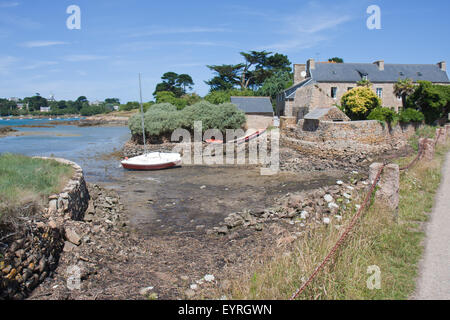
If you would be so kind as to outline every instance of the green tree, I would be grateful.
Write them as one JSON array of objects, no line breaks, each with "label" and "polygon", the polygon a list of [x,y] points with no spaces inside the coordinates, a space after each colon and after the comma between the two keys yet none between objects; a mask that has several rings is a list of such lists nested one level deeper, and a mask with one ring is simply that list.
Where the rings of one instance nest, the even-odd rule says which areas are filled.
[{"label": "green tree", "polygon": [[225,90],[229,90],[234,88],[239,85],[240,85],[241,81],[240,76],[241,71],[245,66],[243,64],[239,64],[235,65],[208,65],[206,66],[216,74],[211,80],[204,82],[211,87],[210,91]]},{"label": "green tree", "polygon": [[194,82],[191,76],[187,74],[179,74],[176,80],[176,84],[181,87],[183,88],[184,95],[188,91],[186,90],[187,88],[191,90],[193,89]]},{"label": "green tree", "polygon": [[285,71],[279,71],[269,78],[265,80],[263,84],[259,90],[258,89],[258,94],[262,96],[270,96],[274,101],[279,93],[285,89],[289,88],[293,83],[292,77],[290,73]]},{"label": "green tree", "polygon": [[171,92],[178,98],[185,94],[187,88],[192,89],[194,83],[191,77],[187,74],[182,74],[180,75],[174,72],[166,72],[161,78],[163,81],[157,84],[156,88],[153,94],[155,97],[158,92]]},{"label": "green tree", "polygon": [[438,120],[442,119],[442,122],[445,122],[445,119],[450,111],[450,86],[439,85],[435,85],[427,81],[418,81],[419,85],[415,87],[414,91],[407,99],[406,105],[409,108],[417,109],[423,113],[425,117],[425,121],[429,124],[434,124]]},{"label": "green tree", "polygon": [[329,57],[328,62],[340,63],[344,63],[344,60],[342,58],[336,57],[332,57],[334,58],[330,58]]},{"label": "green tree", "polygon": [[381,107],[381,101],[375,93],[370,88],[366,87],[357,87],[350,90],[343,95],[341,99],[341,109],[353,120],[366,120],[368,116],[374,108],[375,109]]},{"label": "green tree", "polygon": [[411,79],[399,79],[395,85],[394,86],[394,94],[397,96],[402,98],[402,102],[403,108],[406,108],[406,105],[407,97],[413,93],[415,89],[415,85]]},{"label": "green tree", "polygon": [[264,51],[252,51],[248,52],[240,52],[241,56],[244,58],[244,62],[236,65],[207,65],[215,74],[213,78],[205,83],[209,85],[211,91],[222,90],[228,90],[239,87],[243,90],[251,89],[256,90],[262,86],[265,81],[279,71],[288,72],[292,71],[290,61],[286,55]]},{"label": "green tree", "polygon": [[24,103],[28,103],[29,111],[31,112],[35,111],[39,111],[41,107],[48,107],[48,100],[44,98],[39,95],[36,95],[32,97],[28,97],[24,98]]},{"label": "green tree", "polygon": [[120,103],[120,99],[116,98],[107,98],[106,100],[105,98],[105,103],[117,105],[121,104]]}]

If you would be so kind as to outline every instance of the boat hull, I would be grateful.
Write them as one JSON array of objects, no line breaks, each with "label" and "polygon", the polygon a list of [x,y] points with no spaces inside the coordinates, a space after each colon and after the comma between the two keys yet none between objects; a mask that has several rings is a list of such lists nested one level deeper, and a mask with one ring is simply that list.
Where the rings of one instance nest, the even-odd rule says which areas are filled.
[{"label": "boat hull", "polygon": [[181,161],[174,161],[176,162],[171,162],[159,164],[147,164],[149,165],[142,164],[138,164],[122,163],[123,168],[129,170],[143,170],[141,171],[159,170],[166,169],[174,167],[179,166],[181,165]]}]

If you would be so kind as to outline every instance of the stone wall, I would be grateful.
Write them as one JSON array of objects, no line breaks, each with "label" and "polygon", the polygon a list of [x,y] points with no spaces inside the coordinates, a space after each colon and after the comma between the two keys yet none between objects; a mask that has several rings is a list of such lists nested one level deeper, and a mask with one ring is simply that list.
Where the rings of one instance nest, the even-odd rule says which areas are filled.
[{"label": "stone wall", "polygon": [[409,124],[399,124],[394,127],[390,127],[382,124],[377,121],[367,121],[333,122],[321,121],[311,127],[308,121],[300,120],[296,126],[287,127],[281,134],[281,142],[283,146],[293,147],[297,150],[323,158],[344,160],[350,158],[354,161],[358,161],[365,158],[370,154],[378,154],[382,152],[394,150],[400,150],[406,146],[409,138],[414,134],[419,125]]},{"label": "stone wall", "polygon": [[60,194],[56,194],[49,197],[49,209],[48,207],[49,214],[64,214],[70,216],[71,219],[76,220],[82,220],[89,203],[89,195],[84,178],[82,168],[74,162],[65,159],[57,158],[42,158],[45,159],[52,159],[64,164],[67,164],[72,166],[74,170],[74,175]]},{"label": "stone wall", "polygon": [[74,174],[60,194],[49,196],[49,208],[44,208],[41,214],[30,217],[22,217],[21,226],[2,226],[0,241],[0,299],[24,299],[42,282],[54,271],[58,264],[60,255],[64,247],[65,240],[68,236],[64,226],[64,220],[82,220],[88,206],[90,198],[83,175],[83,171],[76,163],[63,159],[52,159],[70,165],[74,168]]}]

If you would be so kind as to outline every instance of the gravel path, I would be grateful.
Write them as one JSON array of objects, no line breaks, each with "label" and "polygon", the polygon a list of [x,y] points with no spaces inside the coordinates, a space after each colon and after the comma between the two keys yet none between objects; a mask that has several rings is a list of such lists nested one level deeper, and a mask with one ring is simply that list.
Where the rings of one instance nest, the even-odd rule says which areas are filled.
[{"label": "gravel path", "polygon": [[443,180],[438,192],[435,205],[432,214],[431,219],[426,228],[426,233],[425,252],[421,264],[420,273],[414,298],[420,300],[450,300],[450,152],[447,156],[443,170]]}]

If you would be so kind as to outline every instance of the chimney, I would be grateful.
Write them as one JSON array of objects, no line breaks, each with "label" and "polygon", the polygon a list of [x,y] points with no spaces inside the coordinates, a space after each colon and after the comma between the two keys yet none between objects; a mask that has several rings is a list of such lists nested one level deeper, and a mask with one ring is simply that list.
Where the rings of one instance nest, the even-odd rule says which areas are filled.
[{"label": "chimney", "polygon": [[444,61],[442,61],[438,63],[437,64],[441,71],[446,71],[446,62]]},{"label": "chimney", "polygon": [[314,59],[311,59],[307,60],[307,66],[306,64],[307,73],[310,77],[311,76],[311,72],[310,71],[315,69],[315,61]]},{"label": "chimney", "polygon": [[376,64],[379,70],[380,71],[384,71],[384,60],[381,60],[374,62],[375,66]]},{"label": "chimney", "polygon": [[300,83],[301,81],[305,80],[307,75],[306,72],[306,64],[294,64],[294,84]]}]

